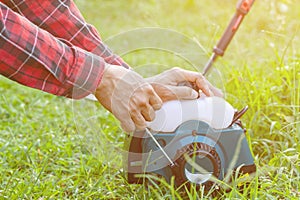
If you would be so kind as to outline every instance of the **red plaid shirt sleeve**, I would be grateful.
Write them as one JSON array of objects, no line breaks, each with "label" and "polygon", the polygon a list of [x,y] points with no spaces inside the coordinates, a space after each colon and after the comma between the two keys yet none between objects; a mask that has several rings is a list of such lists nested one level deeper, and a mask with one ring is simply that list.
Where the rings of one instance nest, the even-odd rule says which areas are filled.
[{"label": "red plaid shirt sleeve", "polygon": [[85,22],[85,21],[80,12],[72,0],[0,0],[16,12],[25,17],[42,29],[46,30],[50,33],[56,37],[64,39],[68,41],[72,44],[85,50],[93,53],[104,58],[106,62],[112,64],[116,65],[120,65],[124,67],[129,68],[129,67],[121,58],[114,54],[112,52],[102,41],[95,27]]},{"label": "red plaid shirt sleeve", "polygon": [[1,8],[0,13],[0,73],[5,76],[22,84],[32,87],[57,95],[73,98],[81,98],[94,91],[100,82],[104,68],[105,62],[128,67],[128,65],[110,51],[102,42],[95,28],[87,24],[83,19],[78,10],[72,1],[21,0],[10,0],[0,4]]}]

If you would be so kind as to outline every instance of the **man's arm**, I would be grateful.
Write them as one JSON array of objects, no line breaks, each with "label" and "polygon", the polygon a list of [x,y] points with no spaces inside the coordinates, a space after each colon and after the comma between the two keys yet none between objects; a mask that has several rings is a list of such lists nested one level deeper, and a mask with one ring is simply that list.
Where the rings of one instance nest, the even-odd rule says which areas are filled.
[{"label": "man's arm", "polygon": [[95,91],[99,84],[105,67],[105,61],[100,57],[79,48],[71,44],[66,41],[62,41],[53,36],[49,33],[39,28],[25,18],[16,13],[0,2],[0,74],[1,74],[24,85],[42,90],[56,95],[74,98],[81,98]]},{"label": "man's arm", "polygon": [[65,41],[61,41],[48,32],[38,27],[0,2],[0,74],[1,74],[24,85],[35,88],[57,95],[65,96],[73,98],[80,98],[85,96],[90,93],[94,93],[101,104],[111,112],[119,119],[124,130],[129,132],[133,131],[137,128],[142,129],[146,127],[146,121],[152,121],[155,115],[154,111],[161,107],[162,102],[149,83],[148,83],[139,75],[133,71],[126,68],[108,64],[101,57],[84,50]]},{"label": "man's arm", "polygon": [[105,62],[115,65],[120,65],[126,68],[130,67],[118,56],[112,53],[112,52],[102,41],[96,29],[85,21],[80,12],[72,0],[25,0],[0,0],[12,9],[28,19],[39,27],[47,31],[56,37],[65,39],[75,46],[79,47],[85,50],[93,53],[104,58]]}]

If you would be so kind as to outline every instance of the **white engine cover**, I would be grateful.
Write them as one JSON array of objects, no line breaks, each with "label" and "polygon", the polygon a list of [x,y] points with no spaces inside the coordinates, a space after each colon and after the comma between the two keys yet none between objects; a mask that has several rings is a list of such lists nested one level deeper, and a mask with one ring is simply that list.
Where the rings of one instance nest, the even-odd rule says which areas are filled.
[{"label": "white engine cover", "polygon": [[177,100],[169,101],[163,104],[162,108],[156,112],[156,116],[153,122],[148,122],[148,127],[154,131],[161,132],[174,132],[177,127],[184,122],[191,120],[196,120],[203,121],[209,124],[212,128],[217,129],[222,129],[228,127],[232,122],[234,115],[235,110],[231,105],[222,98],[216,97],[204,97],[194,100]]}]

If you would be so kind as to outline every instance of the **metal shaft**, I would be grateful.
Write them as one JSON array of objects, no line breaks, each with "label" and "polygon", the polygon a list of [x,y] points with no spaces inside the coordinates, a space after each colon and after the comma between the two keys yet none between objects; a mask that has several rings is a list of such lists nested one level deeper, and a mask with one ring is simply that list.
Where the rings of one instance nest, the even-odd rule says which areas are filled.
[{"label": "metal shaft", "polygon": [[206,65],[203,72],[203,75],[206,75],[209,71],[212,66],[213,62],[217,59],[218,56],[223,56],[227,48],[233,37],[237,31],[245,16],[250,10],[254,2],[254,0],[239,0],[239,1],[236,7],[236,11],[230,22],[219,41],[213,50],[213,53]]},{"label": "metal shaft", "polygon": [[171,165],[172,166],[174,166],[174,163],[171,159],[163,149],[159,143],[155,138],[151,132],[150,132],[148,128],[145,129],[148,134],[149,134],[152,139],[162,152],[166,158],[167,158]]},{"label": "metal shaft", "polygon": [[213,63],[216,59],[217,58],[217,54],[213,53],[209,60],[206,64],[204,68],[203,75],[204,76],[208,73],[211,68]]}]

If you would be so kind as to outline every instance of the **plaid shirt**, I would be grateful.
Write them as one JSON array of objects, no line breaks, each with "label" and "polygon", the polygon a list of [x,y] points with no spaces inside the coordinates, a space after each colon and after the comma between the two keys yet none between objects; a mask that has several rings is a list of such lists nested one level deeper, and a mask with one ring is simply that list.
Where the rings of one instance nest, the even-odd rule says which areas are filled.
[{"label": "plaid shirt", "polygon": [[76,99],[81,98],[95,91],[101,80],[105,64],[106,63],[118,65],[128,68],[130,67],[117,56],[113,54],[101,40],[99,35],[94,27],[86,23],[72,0],[0,0],[0,73],[3,75],[24,85],[42,90],[57,95]]}]

